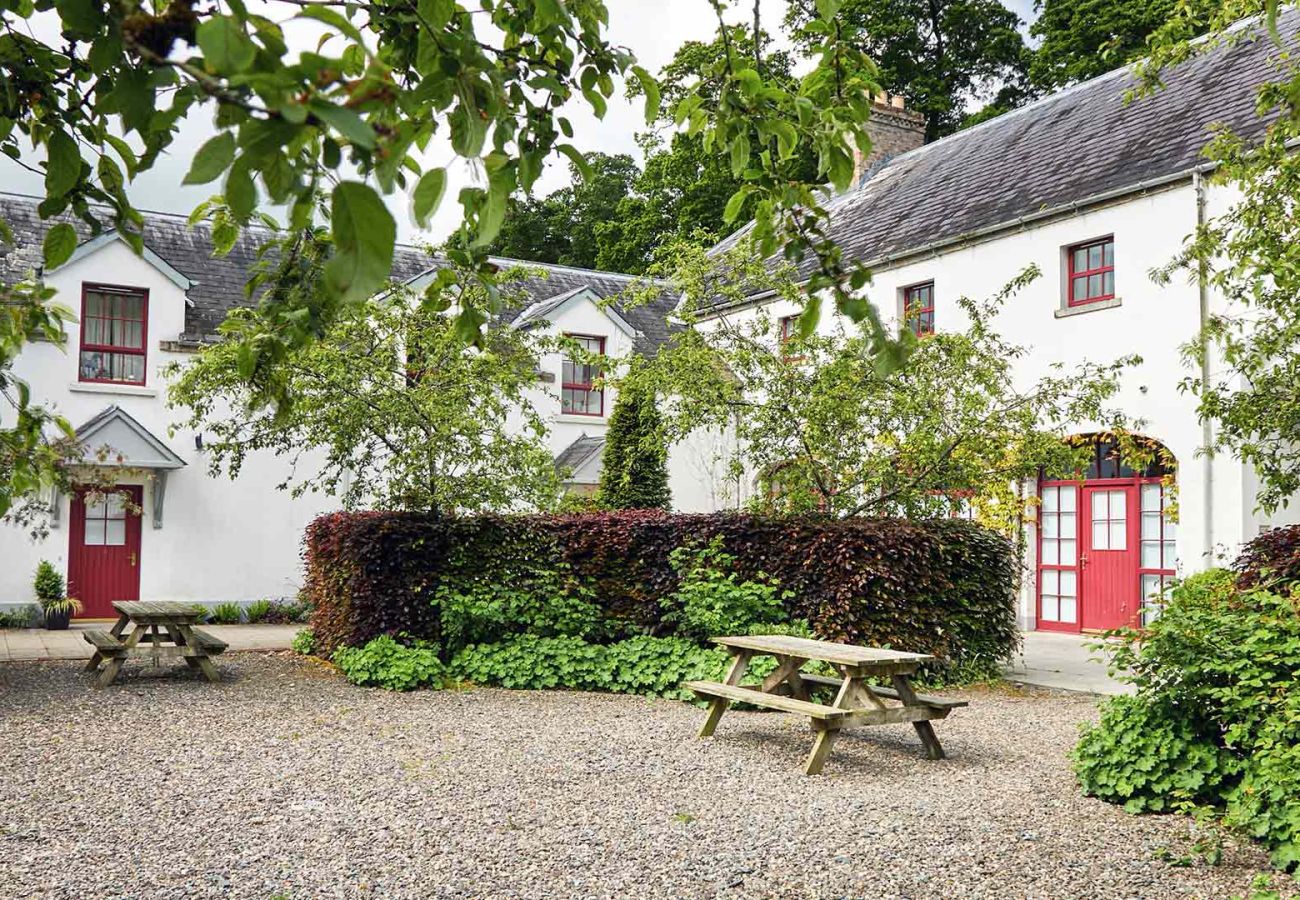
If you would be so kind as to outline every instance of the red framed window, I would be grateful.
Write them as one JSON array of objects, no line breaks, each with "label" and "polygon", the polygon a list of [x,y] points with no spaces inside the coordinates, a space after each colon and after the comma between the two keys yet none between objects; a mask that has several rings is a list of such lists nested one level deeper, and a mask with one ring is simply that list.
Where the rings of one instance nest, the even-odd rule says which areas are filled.
[{"label": "red framed window", "polygon": [[1074,482],[1044,482],[1040,488],[1038,576],[1039,608],[1038,619],[1040,629],[1077,630],[1079,621],[1078,557],[1079,553],[1078,520],[1078,484]]},{"label": "red framed window", "polygon": [[781,317],[778,321],[778,327],[779,341],[783,345],[793,338],[798,332],[798,327],[797,323],[799,318],[798,314]]},{"label": "red framed window", "polygon": [[1068,251],[1069,267],[1068,292],[1068,306],[1078,306],[1108,300],[1115,296],[1114,279],[1114,241],[1112,236],[1103,239],[1070,247]]},{"label": "red framed window", "polygon": [[[604,387],[596,387],[595,383],[602,375],[602,367],[598,362],[577,361],[566,358],[562,365],[561,401],[563,414],[604,416]],[[565,334],[566,337],[576,342],[580,349],[593,356],[605,356],[605,337],[574,334]]]},{"label": "red framed window", "polygon": [[935,330],[934,285],[932,281],[904,288],[903,299],[905,318],[908,326],[917,337],[933,334]]},{"label": "red framed window", "polygon": [[1142,611],[1141,621],[1144,626],[1151,624],[1158,616],[1177,568],[1176,544],[1176,523],[1171,515],[1169,489],[1161,482],[1146,482],[1140,486],[1140,549],[1139,570],[1141,585]]},{"label": "red framed window", "polygon": [[80,335],[79,380],[85,382],[117,383],[143,385],[146,380],[146,351],[148,290],[107,285],[83,285]]}]

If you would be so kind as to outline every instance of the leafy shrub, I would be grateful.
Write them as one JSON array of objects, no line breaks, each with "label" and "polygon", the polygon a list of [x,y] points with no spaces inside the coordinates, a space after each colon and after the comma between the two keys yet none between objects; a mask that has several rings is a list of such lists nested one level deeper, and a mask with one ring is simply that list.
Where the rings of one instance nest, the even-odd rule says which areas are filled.
[{"label": "leafy shrub", "polygon": [[65,597],[65,585],[64,578],[48,560],[41,560],[37,567],[33,581],[35,595],[44,605],[44,601],[59,600]]},{"label": "leafy shrub", "polygon": [[217,604],[212,611],[212,615],[213,621],[219,624],[240,624],[242,617],[242,610],[238,603],[230,602]]},{"label": "leafy shrub", "polygon": [[1240,588],[1233,573],[1217,569],[1177,583],[1161,616],[1143,633],[1125,632],[1113,658],[1117,666],[1129,669],[1137,690],[1133,697],[1108,700],[1099,725],[1087,730],[1076,752],[1076,768],[1085,791],[1135,810],[1163,810],[1194,802],[1225,814],[1228,821],[1269,845],[1279,866],[1295,868],[1300,861],[1300,721],[1300,591],[1281,594],[1260,588]]},{"label": "leafy shrub", "polygon": [[1300,584],[1300,524],[1271,530],[1260,535],[1245,545],[1234,565],[1243,588],[1257,585],[1279,587]]},{"label": "leafy shrub", "polygon": [[263,599],[252,602],[245,608],[244,613],[247,622],[251,624],[265,622],[272,611],[273,605],[269,599]]},{"label": "leafy shrub", "polygon": [[746,633],[756,626],[783,622],[787,617],[783,602],[793,598],[791,592],[780,592],[777,585],[761,572],[756,575],[756,580],[740,580],[735,569],[735,557],[724,551],[720,537],[715,537],[703,548],[678,547],[669,554],[670,565],[682,578],[677,590],[662,602],[665,613],[663,621],[677,626],[679,632],[702,640],[714,636]]},{"label": "leafy shrub", "polygon": [[291,644],[291,649],[296,653],[300,655],[313,655],[316,648],[314,634],[310,628],[303,628],[296,633],[293,638]]},{"label": "leafy shrub", "polygon": [[449,656],[472,644],[501,644],[533,629],[549,637],[583,637],[589,642],[617,640],[641,634],[670,635],[676,626],[664,620],[663,600],[677,594],[683,580],[670,558],[679,547],[707,547],[715,539],[730,558],[735,583],[779,584],[784,618],[805,619],[819,638],[932,653],[959,671],[994,673],[1018,643],[1014,604],[1019,570],[1013,547],[1004,537],[962,520],[774,518],[736,514],[678,515],[652,511],[553,516],[433,517],[409,513],[336,513],[318,518],[307,530],[305,598],[316,606],[311,621],[322,653],[403,632],[442,644]]},{"label": "leafy shrub", "polygon": [[197,622],[202,623],[210,621],[212,617],[212,613],[206,606],[199,604],[189,604],[198,614]]},{"label": "leafy shrub", "polygon": [[419,640],[409,646],[399,643],[391,637],[381,636],[358,648],[338,648],[331,659],[350,683],[361,686],[377,686],[388,690],[405,691],[421,687],[442,687],[445,682],[445,668],[439,658],[437,646]]},{"label": "leafy shrub", "polygon": [[34,627],[37,621],[36,606],[23,606],[7,611],[0,611],[0,629],[10,628],[17,629]]},{"label": "leafy shrub", "polygon": [[269,605],[261,621],[271,624],[286,624],[305,623],[309,618],[311,611],[311,606],[300,600],[282,600],[264,601]]}]

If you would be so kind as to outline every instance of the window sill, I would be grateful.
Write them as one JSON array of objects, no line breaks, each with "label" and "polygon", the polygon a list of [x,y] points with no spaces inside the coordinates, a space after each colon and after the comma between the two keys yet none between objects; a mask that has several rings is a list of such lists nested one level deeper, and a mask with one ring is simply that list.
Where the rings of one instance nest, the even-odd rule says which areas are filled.
[{"label": "window sill", "polygon": [[1123,298],[1115,297],[1109,299],[1072,307],[1059,308],[1053,312],[1056,319],[1066,318],[1091,312],[1121,307]]},{"label": "window sill", "polygon": [[106,394],[146,397],[158,397],[157,389],[145,386],[90,382],[74,382],[69,384],[68,388],[70,392],[77,393]]},{"label": "window sill", "polygon": [[607,424],[607,416],[572,414],[566,414],[562,413],[557,415],[554,421],[558,423],[583,424]]}]

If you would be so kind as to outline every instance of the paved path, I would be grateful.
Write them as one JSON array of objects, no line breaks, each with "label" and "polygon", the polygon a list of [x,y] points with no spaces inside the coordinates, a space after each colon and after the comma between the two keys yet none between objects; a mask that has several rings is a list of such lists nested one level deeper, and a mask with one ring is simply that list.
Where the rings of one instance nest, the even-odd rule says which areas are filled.
[{"label": "paved path", "polygon": [[[82,632],[91,629],[108,627],[109,622],[74,623],[68,630],[24,629],[0,629],[0,661],[51,659],[86,659],[92,654],[92,647],[83,639]],[[253,625],[203,625],[202,629],[228,643],[230,651],[251,650],[288,649],[296,633],[304,626],[296,624],[286,625],[257,624]]]},{"label": "paved path", "polygon": [[1023,648],[1005,671],[1006,678],[1011,681],[1038,686],[1103,695],[1132,693],[1132,686],[1115,680],[1108,675],[1106,663],[1101,654],[1092,652],[1087,646],[1099,640],[1091,635],[1072,635],[1036,631],[1023,633]]}]

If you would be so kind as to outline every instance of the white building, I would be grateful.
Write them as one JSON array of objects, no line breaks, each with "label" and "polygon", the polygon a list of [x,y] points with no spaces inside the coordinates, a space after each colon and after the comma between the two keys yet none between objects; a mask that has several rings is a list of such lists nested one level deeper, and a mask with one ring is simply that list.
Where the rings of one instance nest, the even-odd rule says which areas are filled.
[{"label": "white building", "polygon": [[[1297,506],[1273,519],[1254,512],[1255,474],[1237,459],[1199,455],[1210,436],[1197,417],[1195,397],[1179,391],[1179,381],[1191,374],[1180,349],[1225,302],[1183,278],[1159,286],[1148,273],[1174,259],[1202,217],[1220,215],[1234,202],[1231,190],[1206,184],[1203,149],[1216,122],[1250,136],[1263,128],[1255,110],[1255,86],[1274,76],[1268,62],[1276,51],[1260,26],[1254,39],[1216,49],[1167,73],[1165,89],[1140,99],[1125,101],[1136,80],[1128,69],[1110,73],[872,167],[853,190],[833,201],[832,234],[850,256],[869,264],[875,275],[866,293],[897,324],[904,309],[923,308],[923,328],[961,329],[968,325],[956,299],[990,297],[1032,263],[1044,274],[1006,306],[994,325],[1008,341],[1034,348],[1022,371],[1027,382],[1055,363],[1107,362],[1136,352],[1144,362],[1125,376],[1118,406],[1146,424],[1145,435],[1163,444],[1175,459],[1180,521],[1161,523],[1160,471],[1134,472],[1111,458],[1087,479],[1030,485],[1042,500],[1038,526],[1029,528],[1031,556],[1019,613],[1023,627],[1068,631],[1116,627],[1140,613],[1143,595],[1175,573],[1201,570],[1270,526],[1298,520]],[[708,462],[726,442],[711,433],[673,450],[673,497],[688,510],[743,504],[755,481],[726,484]],[[701,328],[722,317],[741,322],[765,307],[774,323],[799,309],[755,295],[743,303],[711,310]],[[828,314],[820,327],[836,327]],[[1081,421],[1079,434],[1094,430]]]},{"label": "white building", "polygon": [[[230,308],[240,303],[258,238],[247,234],[227,257],[213,257],[207,227],[188,228],[183,217],[149,213],[145,230],[145,252],[139,257],[114,233],[84,239],[71,260],[53,272],[39,272],[44,230],[33,198],[0,194],[0,214],[17,236],[14,244],[0,248],[0,277],[10,284],[36,272],[77,315],[62,346],[42,342],[25,347],[13,372],[31,385],[36,401],[57,411],[76,427],[89,457],[105,445],[115,451],[107,460],[87,459],[120,470],[117,482],[132,496],[139,515],[112,495],[103,503],[85,503],[81,496],[53,496],[53,526],[47,538],[36,541],[22,528],[0,524],[0,610],[32,602],[32,575],[39,560],[48,558],[68,577],[69,593],[83,601],[85,617],[112,616],[112,600],[167,599],[212,603],[292,596],[301,584],[301,540],[307,522],[339,505],[332,497],[309,494],[297,500],[276,487],[287,475],[287,463],[265,453],[250,458],[236,481],[209,476],[201,433],[169,430],[182,416],[169,408],[162,370],[173,361],[188,361],[212,336]],[[518,325],[569,334],[610,357],[652,352],[667,338],[671,296],[631,308],[602,300],[620,294],[633,280],[628,276],[529,263],[541,273],[522,282],[530,302],[506,315]],[[543,357],[533,404],[550,422],[552,451],[574,470],[575,489],[584,492],[598,461],[616,391],[597,386],[595,367],[573,366],[556,353]],[[438,261],[416,248],[398,248],[393,278],[422,288]]]}]

